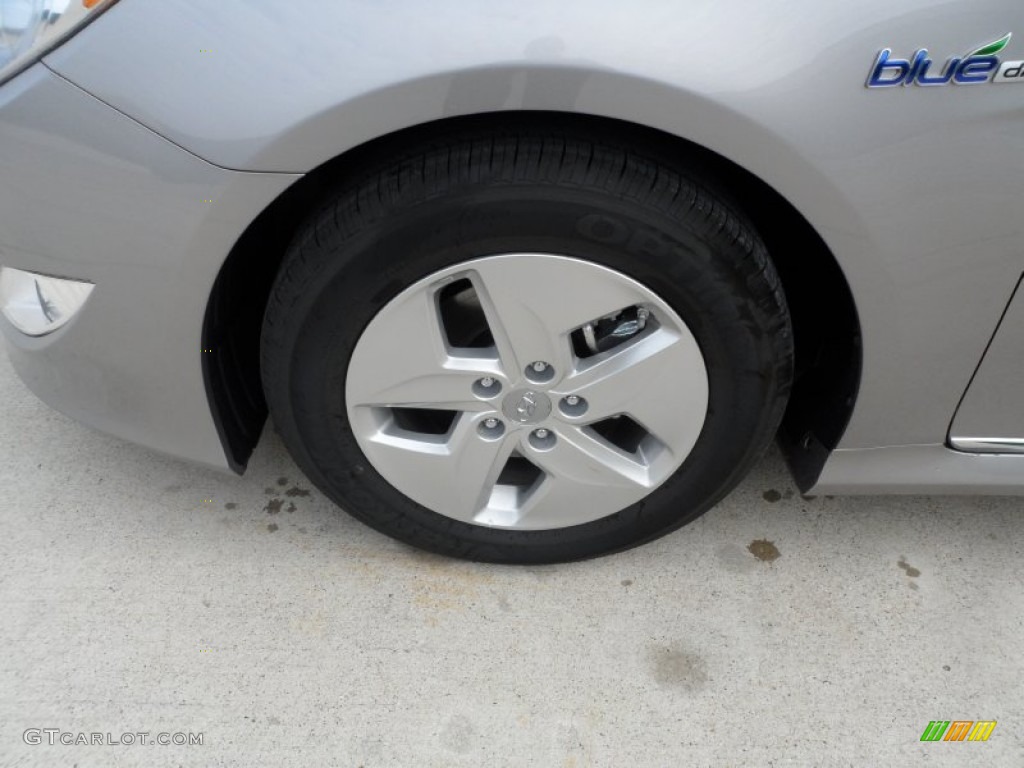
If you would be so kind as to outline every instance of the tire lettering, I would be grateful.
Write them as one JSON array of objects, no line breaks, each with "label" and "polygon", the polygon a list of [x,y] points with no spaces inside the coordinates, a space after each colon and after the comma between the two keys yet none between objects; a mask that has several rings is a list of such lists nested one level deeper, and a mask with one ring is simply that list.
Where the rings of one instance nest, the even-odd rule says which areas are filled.
[{"label": "tire lettering", "polygon": [[628,252],[657,258],[695,254],[694,248],[671,240],[655,230],[644,228],[631,229],[624,222],[602,214],[590,214],[579,219],[576,226],[577,232],[587,238],[604,244],[623,245]]}]

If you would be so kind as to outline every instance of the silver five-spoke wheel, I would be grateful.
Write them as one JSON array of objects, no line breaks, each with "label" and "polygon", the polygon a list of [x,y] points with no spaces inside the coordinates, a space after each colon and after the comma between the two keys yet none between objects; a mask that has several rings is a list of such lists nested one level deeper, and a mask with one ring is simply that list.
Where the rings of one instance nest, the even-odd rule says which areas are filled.
[{"label": "silver five-spoke wheel", "polygon": [[678,469],[700,436],[708,405],[708,376],[697,342],[677,313],[647,287],[617,271],[583,260],[548,254],[514,253],[478,258],[432,274],[405,290],[379,310],[358,341],[348,369],[345,400],[354,435],[370,463],[393,486],[430,510],[467,523],[504,529],[535,530],[574,526],[608,516],[643,499]]}]

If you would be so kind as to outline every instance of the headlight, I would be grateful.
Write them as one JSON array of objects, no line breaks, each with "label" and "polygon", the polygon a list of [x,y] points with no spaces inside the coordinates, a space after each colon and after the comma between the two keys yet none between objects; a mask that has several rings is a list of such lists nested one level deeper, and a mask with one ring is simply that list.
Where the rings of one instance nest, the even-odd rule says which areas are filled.
[{"label": "headlight", "polygon": [[72,34],[116,0],[0,0],[0,84],[12,77]]}]

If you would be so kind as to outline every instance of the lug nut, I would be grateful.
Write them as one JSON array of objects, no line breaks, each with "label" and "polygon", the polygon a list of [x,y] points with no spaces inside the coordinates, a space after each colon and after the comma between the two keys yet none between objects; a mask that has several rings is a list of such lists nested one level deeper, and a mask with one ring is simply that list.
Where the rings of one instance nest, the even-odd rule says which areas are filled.
[{"label": "lug nut", "polygon": [[534,383],[540,384],[549,382],[555,377],[555,370],[552,365],[544,361],[536,361],[526,366],[524,373],[527,379]]},{"label": "lug nut", "polygon": [[494,376],[485,376],[473,382],[472,389],[473,393],[478,397],[482,399],[491,399],[498,395],[502,389],[501,383]]},{"label": "lug nut", "polygon": [[528,438],[529,443],[532,448],[538,451],[546,451],[550,450],[555,446],[557,438],[555,433],[546,428],[537,428],[531,432]]},{"label": "lug nut", "polygon": [[505,426],[498,418],[492,417],[487,417],[478,423],[477,430],[480,437],[484,439],[491,440],[500,439],[505,433]]},{"label": "lug nut", "polygon": [[563,397],[559,405],[560,410],[562,414],[568,417],[573,418],[579,417],[586,413],[588,406],[588,402],[582,397],[574,394]]}]

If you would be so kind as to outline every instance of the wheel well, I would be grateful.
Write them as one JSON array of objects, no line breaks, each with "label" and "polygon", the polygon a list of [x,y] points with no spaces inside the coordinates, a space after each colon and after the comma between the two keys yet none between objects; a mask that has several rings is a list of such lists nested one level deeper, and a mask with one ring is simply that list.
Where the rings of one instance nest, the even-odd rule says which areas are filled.
[{"label": "wheel well", "polygon": [[204,322],[202,347],[215,351],[202,357],[205,383],[215,423],[232,467],[241,473],[256,444],[267,415],[259,368],[259,349],[263,312],[275,277],[289,243],[300,226],[337,185],[358,175],[379,159],[404,154],[409,148],[461,129],[554,126],[566,131],[576,127],[672,155],[714,183],[746,213],[764,240],[782,280],[793,322],[797,366],[790,402],[780,430],[780,443],[801,489],[813,486],[829,452],[837,445],[848,422],[860,380],[861,362],[859,321],[850,289],[834,256],[808,221],[786,200],[761,180],[723,157],[683,139],[638,125],[606,118],[547,112],[495,113],[447,119],[408,128],[354,148],[308,173],[280,196],[251,223],[230,252],[212,288]]}]

